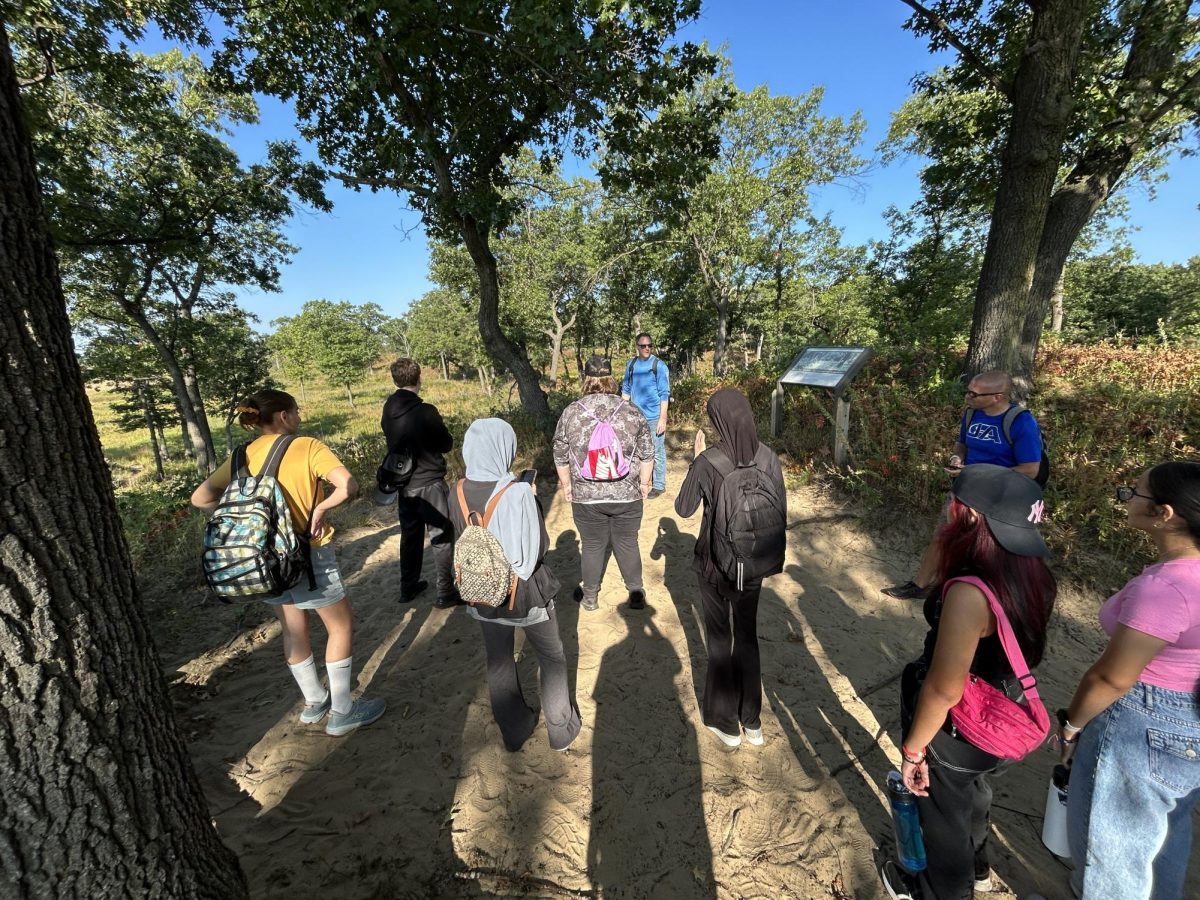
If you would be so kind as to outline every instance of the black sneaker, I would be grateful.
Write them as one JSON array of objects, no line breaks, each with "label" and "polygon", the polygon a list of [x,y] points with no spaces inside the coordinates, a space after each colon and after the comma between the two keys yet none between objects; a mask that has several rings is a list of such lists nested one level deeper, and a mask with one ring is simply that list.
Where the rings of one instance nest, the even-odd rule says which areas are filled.
[{"label": "black sneaker", "polygon": [[895,860],[886,860],[881,869],[881,876],[885,890],[892,900],[921,900],[921,894],[915,880],[904,871]]},{"label": "black sneaker", "polygon": [[630,609],[635,610],[643,610],[646,606],[646,596],[644,590],[630,590],[628,597],[628,604]]},{"label": "black sneaker", "polygon": [[897,599],[906,600],[924,599],[928,595],[929,588],[921,586],[910,580],[902,584],[883,588],[881,592],[886,595]]},{"label": "black sneaker", "polygon": [[426,590],[429,584],[428,580],[420,580],[410,587],[402,587],[399,602],[404,603],[410,602]]},{"label": "black sneaker", "polygon": [[662,489],[653,488],[649,491],[647,495],[647,499],[655,499],[666,492]]},{"label": "black sneaker", "polygon": [[457,589],[450,594],[437,597],[434,601],[433,606],[438,609],[448,609],[465,603]]}]

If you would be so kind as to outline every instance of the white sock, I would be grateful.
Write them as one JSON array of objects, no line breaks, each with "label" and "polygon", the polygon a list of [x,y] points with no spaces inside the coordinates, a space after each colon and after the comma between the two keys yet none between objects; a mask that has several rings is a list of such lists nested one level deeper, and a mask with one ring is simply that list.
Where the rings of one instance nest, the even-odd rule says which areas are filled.
[{"label": "white sock", "polygon": [[342,660],[326,663],[329,688],[332,696],[331,703],[331,711],[339,715],[349,713],[352,707],[351,690],[351,671],[352,657],[348,657]]},{"label": "white sock", "polygon": [[307,658],[298,664],[289,664],[289,668],[308,704],[318,704],[323,702],[327,696],[327,692],[320,681],[312,654]]}]

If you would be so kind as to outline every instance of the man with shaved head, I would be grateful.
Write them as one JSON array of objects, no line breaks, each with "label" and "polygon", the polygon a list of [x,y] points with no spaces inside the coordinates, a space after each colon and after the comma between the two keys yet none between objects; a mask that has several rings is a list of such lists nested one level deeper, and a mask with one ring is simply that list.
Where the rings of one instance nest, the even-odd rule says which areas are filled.
[{"label": "man with shaved head", "polygon": [[[968,465],[989,464],[1010,468],[1044,485],[1043,450],[1040,429],[1032,413],[1009,400],[1013,380],[1007,372],[994,370],[980,373],[968,383],[965,396],[966,409],[961,419],[958,439],[944,469],[953,479]],[[931,541],[925,551],[917,574],[913,580],[882,589],[884,594],[900,599],[919,599],[925,597],[937,574],[940,561],[936,541]],[[944,524],[946,512],[945,508],[938,524]]]}]

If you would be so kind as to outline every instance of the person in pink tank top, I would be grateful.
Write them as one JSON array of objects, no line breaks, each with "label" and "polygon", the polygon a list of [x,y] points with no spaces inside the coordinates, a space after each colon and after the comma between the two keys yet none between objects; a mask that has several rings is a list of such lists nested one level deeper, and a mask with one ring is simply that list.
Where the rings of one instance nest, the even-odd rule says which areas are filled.
[{"label": "person in pink tank top", "polygon": [[1147,533],[1156,548],[1157,559],[1103,605],[1099,621],[1111,640],[1101,657],[1083,676],[1056,736],[1064,762],[1072,764],[1068,811],[1070,845],[1075,868],[1071,880],[1076,895],[1091,900],[1172,900],[1183,897],[1191,838],[1191,819],[1200,788],[1200,462],[1173,462],[1157,465],[1116,493],[1126,508],[1129,525]]}]

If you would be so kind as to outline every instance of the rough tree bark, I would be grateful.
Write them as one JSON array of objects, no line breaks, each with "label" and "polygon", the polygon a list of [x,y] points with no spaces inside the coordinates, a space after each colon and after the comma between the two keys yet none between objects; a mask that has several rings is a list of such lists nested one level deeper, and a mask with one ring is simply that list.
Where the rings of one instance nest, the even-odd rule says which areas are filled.
[{"label": "rough tree bark", "polygon": [[551,433],[555,423],[549,407],[547,395],[542,391],[537,373],[530,362],[524,348],[516,344],[504,334],[499,324],[499,287],[496,260],[489,248],[487,232],[472,217],[464,216],[461,221],[461,233],[475,266],[480,285],[480,306],[478,316],[481,339],[490,356],[514,377],[523,404],[542,430]]},{"label": "rough tree bark", "polygon": [[0,810],[0,895],[10,897],[242,898],[248,892],[236,858],[219,842],[174,717],[140,601],[107,470],[72,344],[64,297],[44,214],[30,138],[23,119],[5,23],[0,20],[0,345],[6,362],[0,371],[0,522]]},{"label": "rough tree bark", "polygon": [[[1029,37],[1009,91],[1012,113],[975,302],[971,333],[965,364],[968,377],[990,369],[1015,370],[1018,358],[1019,342],[1037,257],[1073,103],[1072,82],[1087,15],[1087,0],[1045,0],[1034,5]],[[1017,385],[1016,393],[1021,396],[1028,385]]]},{"label": "rough tree bark", "polygon": [[[1119,137],[1106,128],[1094,135],[1075,166],[1051,199],[1040,244],[1021,335],[1020,353],[1016,373],[1020,381],[1031,381],[1044,322],[1057,298],[1059,331],[1061,327],[1061,280],[1071,249],[1093,215],[1111,195],[1149,133],[1178,104],[1163,99],[1171,93],[1164,89],[1164,80],[1174,69],[1188,39],[1189,0],[1146,0],[1140,11],[1121,78],[1128,92],[1123,104],[1124,116],[1110,126],[1112,130],[1123,129],[1125,133]],[[1186,88],[1175,93],[1182,100]]]}]

